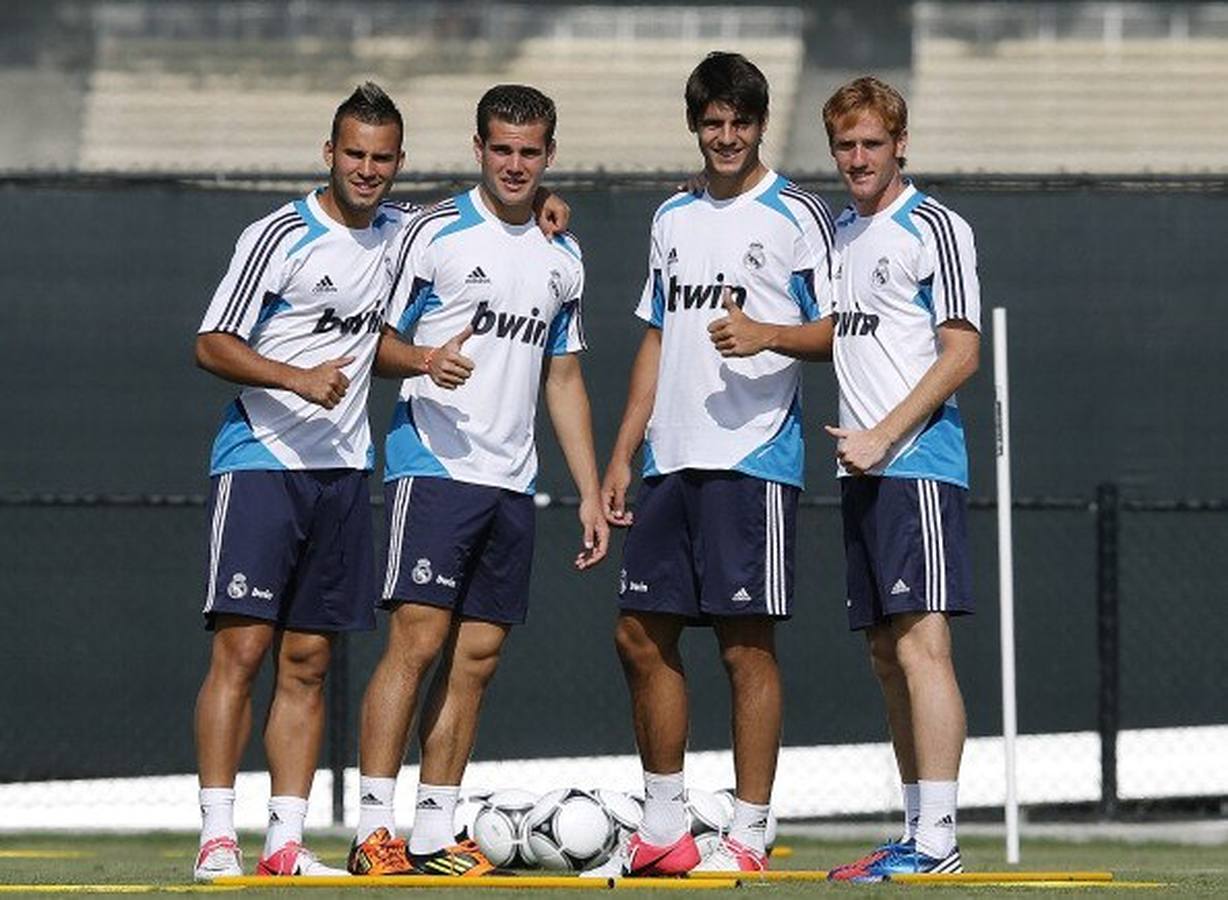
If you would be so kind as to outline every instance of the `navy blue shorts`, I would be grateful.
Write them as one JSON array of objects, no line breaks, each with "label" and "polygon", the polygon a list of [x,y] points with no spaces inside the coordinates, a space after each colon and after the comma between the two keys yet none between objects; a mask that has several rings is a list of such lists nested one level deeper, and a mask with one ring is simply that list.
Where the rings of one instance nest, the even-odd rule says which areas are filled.
[{"label": "navy blue shorts", "polygon": [[503,624],[522,624],[527,616],[531,566],[534,551],[535,509],[531,495],[505,489],[428,476],[405,477],[385,484],[385,509],[389,538],[381,607],[390,608],[401,602],[414,602],[451,609],[466,617]]},{"label": "navy blue shorts", "polygon": [[213,476],[208,506],[211,529],[207,592],[203,611],[210,629],[217,614],[231,614],[274,622],[278,627],[304,631],[336,632],[374,629],[375,578],[368,473],[349,469],[294,471],[235,471]]},{"label": "navy blue shorts", "polygon": [[939,612],[954,615],[974,612],[968,555],[966,517],[967,491],[959,486],[933,480],[866,476],[840,478],[847,567],[847,600],[850,630],[860,630],[885,621],[893,614]]},{"label": "navy blue shorts", "polygon": [[765,615],[783,619],[791,615],[798,488],[735,472],[690,469],[644,479],[636,500],[633,523],[625,540],[619,590],[620,609],[673,614],[687,617]]}]

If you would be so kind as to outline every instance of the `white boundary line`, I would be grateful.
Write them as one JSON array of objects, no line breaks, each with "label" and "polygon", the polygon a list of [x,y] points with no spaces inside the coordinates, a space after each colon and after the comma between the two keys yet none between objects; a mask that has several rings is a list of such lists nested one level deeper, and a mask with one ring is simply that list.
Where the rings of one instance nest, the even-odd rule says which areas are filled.
[{"label": "white boundary line", "polygon": [[[0,785],[0,831],[55,829],[92,830],[196,830],[199,826],[195,775],[173,775],[139,778],[33,782]],[[899,809],[900,793],[890,744],[882,743],[782,748],[773,805],[780,819],[794,819],[885,813]],[[1119,736],[1119,791],[1122,799],[1228,795],[1228,725],[1122,731]],[[1099,742],[1095,731],[1019,736],[1018,741],[1018,799],[1025,805],[1099,800]],[[465,790],[519,787],[539,793],[561,786],[607,787],[639,793],[642,788],[640,765],[636,755],[473,762],[465,778]],[[961,774],[960,799],[963,808],[1002,807],[1005,798],[1003,738],[983,737],[967,741]],[[242,829],[263,829],[267,819],[268,777],[262,772],[241,773],[236,785],[236,825]],[[689,785],[714,790],[733,784],[732,756],[728,751],[689,752],[686,773]],[[311,829],[331,826],[331,772],[319,770],[313,787],[307,823]],[[417,767],[404,767],[399,778],[399,825],[410,826]],[[346,825],[356,825],[357,771],[346,772]]]}]

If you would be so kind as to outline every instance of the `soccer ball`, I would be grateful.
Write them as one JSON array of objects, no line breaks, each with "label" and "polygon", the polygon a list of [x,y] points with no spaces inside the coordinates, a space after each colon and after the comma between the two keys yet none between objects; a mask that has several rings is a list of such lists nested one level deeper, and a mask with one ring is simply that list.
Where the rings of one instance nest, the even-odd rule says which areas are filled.
[{"label": "soccer ball", "polygon": [[473,838],[487,858],[497,867],[521,868],[534,866],[536,862],[524,838],[524,825],[526,816],[533,807],[537,799],[535,795],[524,790],[510,789],[497,792],[491,795],[475,816],[472,831]]},{"label": "soccer ball", "polygon": [[615,790],[599,788],[593,792],[617,828],[619,838],[638,829],[643,819],[643,801],[631,795]]},{"label": "soccer ball", "polygon": [[[765,840],[767,855],[770,856],[777,836],[777,819],[773,810],[769,807],[765,832]],[[734,805],[736,794],[734,788],[726,788],[717,792],[717,796],[727,807],[728,824],[732,824]]]},{"label": "soccer ball", "polygon": [[524,826],[527,843],[538,864],[547,870],[580,871],[603,863],[613,850],[618,836],[617,829],[601,802],[590,792],[575,788],[554,790],[543,796],[528,814]]},{"label": "soccer ball", "polygon": [[476,816],[492,795],[490,791],[468,793],[460,798],[455,808],[453,820],[453,828],[456,841],[459,843],[473,838],[473,827]]},{"label": "soccer ball", "polygon": [[685,806],[690,833],[694,838],[701,857],[705,857],[719,845],[722,834],[729,826],[730,821],[726,816],[726,805],[713,792],[694,788],[688,788],[685,795]]}]

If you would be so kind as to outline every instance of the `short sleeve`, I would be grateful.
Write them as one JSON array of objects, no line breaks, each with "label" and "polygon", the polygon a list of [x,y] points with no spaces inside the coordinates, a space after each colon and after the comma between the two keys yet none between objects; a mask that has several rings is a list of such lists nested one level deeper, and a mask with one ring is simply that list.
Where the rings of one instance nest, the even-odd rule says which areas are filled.
[{"label": "short sleeve", "polygon": [[941,324],[949,320],[963,320],[980,330],[981,308],[975,244],[971,227],[960,216],[936,204],[924,203],[917,208],[917,214],[929,227],[923,230],[923,248],[926,273],[932,273],[932,296],[935,324]]},{"label": "short sleeve", "polygon": [[664,266],[665,260],[661,248],[661,242],[658,223],[654,223],[650,235],[648,274],[635,315],[657,328],[663,327],[665,307]]},{"label": "short sleeve", "polygon": [[790,293],[798,304],[805,321],[815,321],[833,312],[834,235],[835,229],[829,209],[823,200],[815,194],[792,187],[787,194],[799,207],[797,219],[800,229],[794,241],[793,269],[790,282]]},{"label": "short sleeve", "polygon": [[240,235],[226,273],[217,287],[197,333],[226,332],[248,341],[259,321],[262,311],[280,299],[285,286],[287,253],[293,242],[290,236],[306,227],[302,219],[292,211],[288,210],[252,224]]},{"label": "short sleeve", "polygon": [[424,313],[440,303],[435,290],[433,256],[430,252],[431,238],[436,231],[421,213],[403,227],[396,243],[392,261],[393,276],[386,316],[387,323],[404,335],[412,330]]},{"label": "short sleeve", "polygon": [[577,247],[568,249],[576,258],[568,273],[571,283],[563,288],[568,299],[564,303],[551,321],[547,336],[545,351],[549,357],[581,352],[587,349],[582,318],[582,300],[586,272]]}]

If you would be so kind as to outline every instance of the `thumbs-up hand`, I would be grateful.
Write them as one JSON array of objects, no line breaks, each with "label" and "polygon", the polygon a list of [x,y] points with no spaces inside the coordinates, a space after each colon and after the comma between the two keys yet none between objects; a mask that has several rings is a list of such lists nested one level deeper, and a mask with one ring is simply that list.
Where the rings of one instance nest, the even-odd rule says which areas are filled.
[{"label": "thumbs-up hand", "polygon": [[429,351],[425,360],[428,373],[434,383],[440,387],[450,390],[457,388],[469,378],[475,366],[473,361],[461,353],[462,345],[475,333],[471,323],[442,345]]},{"label": "thumbs-up hand", "polygon": [[722,288],[721,301],[726,315],[710,323],[708,328],[711,340],[720,354],[725,357],[744,357],[753,355],[767,348],[770,340],[771,328],[750,318],[732,298],[732,292],[729,286]]}]

